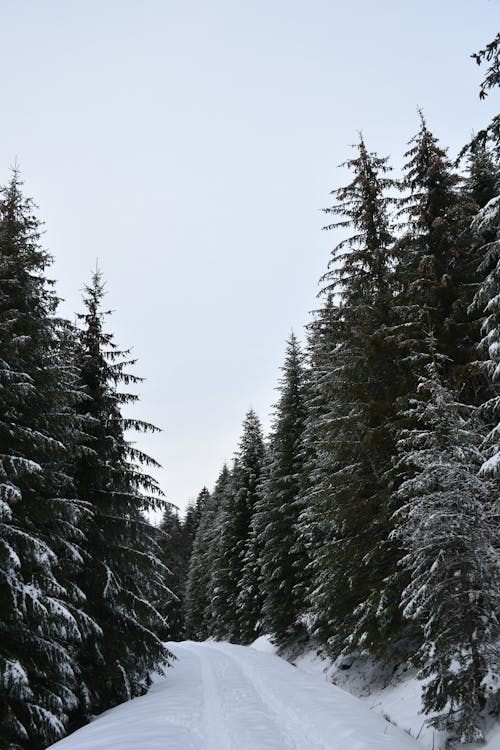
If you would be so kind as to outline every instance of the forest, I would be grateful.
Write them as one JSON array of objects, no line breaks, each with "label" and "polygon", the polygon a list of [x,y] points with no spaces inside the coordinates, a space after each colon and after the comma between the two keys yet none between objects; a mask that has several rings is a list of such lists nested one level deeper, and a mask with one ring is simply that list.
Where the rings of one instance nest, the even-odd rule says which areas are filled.
[{"label": "forest", "polygon": [[[433,725],[460,743],[483,741],[485,721],[499,714],[500,627],[499,514],[500,440],[500,114],[452,158],[419,111],[418,129],[407,145],[403,174],[394,175],[388,159],[370,151],[361,134],[346,163],[351,181],[332,192],[323,228],[337,238],[303,346],[293,333],[287,342],[271,433],[265,436],[256,412],[247,412],[233,462],[222,467],[214,489],[203,488],[182,519],[151,474],[157,463],[132,443],[131,434],[157,430],[154,425],[125,415],[140,383],[129,351],[120,349],[109,330],[103,277],[98,267],[88,282],[76,323],[62,318],[34,202],[25,196],[17,169],[0,195],[0,743],[4,750],[41,750],[108,708],[148,691],[151,672],[167,667],[171,656],[163,641],[216,639],[247,645],[265,633],[283,650],[312,644],[330,660],[365,651],[381,661],[412,663],[424,681],[423,706]],[[479,96],[490,96],[500,83],[500,34],[473,56],[485,72]],[[162,522],[155,527],[150,514],[161,510]]]}]

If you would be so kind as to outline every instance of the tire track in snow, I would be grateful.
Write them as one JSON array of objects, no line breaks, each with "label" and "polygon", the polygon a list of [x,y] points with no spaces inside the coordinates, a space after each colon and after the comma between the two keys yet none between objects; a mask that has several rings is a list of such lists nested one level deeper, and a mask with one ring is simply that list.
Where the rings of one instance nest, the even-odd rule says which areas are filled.
[{"label": "tire track in snow", "polygon": [[245,679],[254,685],[256,690],[275,712],[281,726],[296,739],[296,750],[405,750],[417,750],[420,746],[413,738],[368,709],[356,698],[333,685],[322,684],[295,669],[279,657],[263,654],[246,647],[221,642],[199,645],[223,652],[239,667]]},{"label": "tire track in snow", "polygon": [[216,645],[196,644],[204,649],[217,653],[223,653],[233,665],[233,669],[238,670],[242,675],[245,681],[252,686],[255,692],[268,710],[272,711],[276,726],[282,729],[286,725],[286,739],[289,743],[283,746],[283,750],[287,747],[292,747],[296,750],[332,750],[331,739],[326,745],[322,738],[315,733],[314,726],[309,722],[304,722],[304,717],[297,714],[286,702],[279,698],[276,692],[266,686],[264,682],[257,678],[254,672],[244,660],[238,659],[234,646],[228,654],[224,649],[225,644]]},{"label": "tire track in snow", "polygon": [[371,711],[357,699],[333,685],[328,685],[298,671],[278,657],[233,644],[216,642],[201,643],[187,642],[166,644],[179,658],[164,675],[153,675],[153,684],[147,694],[133,699],[103,713],[92,722],[52,746],[56,750],[396,750],[423,750],[415,740]]},{"label": "tire track in snow", "polygon": [[232,750],[232,744],[225,727],[226,723],[223,713],[220,698],[219,686],[217,684],[210,664],[202,650],[198,648],[189,648],[189,643],[185,643],[188,649],[199,661],[201,665],[202,690],[203,698],[203,726],[205,733],[206,750]]},{"label": "tire track in snow", "polygon": [[[221,744],[220,735],[210,738],[207,747],[211,750],[303,750],[324,750],[323,746],[317,747],[308,741],[306,745],[295,742],[295,732],[291,734],[284,730],[279,715],[262,697],[261,693],[243,671],[238,663],[221,650],[205,644],[193,643],[193,650],[201,657],[204,689],[207,693],[207,722],[220,721],[224,726],[223,735],[225,744]],[[211,712],[211,705],[216,705],[215,716]]]}]

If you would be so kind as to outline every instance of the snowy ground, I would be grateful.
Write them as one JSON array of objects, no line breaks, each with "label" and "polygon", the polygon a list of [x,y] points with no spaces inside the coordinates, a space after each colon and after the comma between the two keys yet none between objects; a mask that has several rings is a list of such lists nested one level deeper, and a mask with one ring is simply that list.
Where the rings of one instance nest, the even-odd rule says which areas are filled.
[{"label": "snowy ground", "polygon": [[[421,713],[422,702],[421,698],[422,684],[416,677],[415,672],[402,665],[395,670],[383,667],[370,657],[360,657],[352,661],[347,669],[331,663],[319,657],[313,649],[304,652],[292,660],[294,665],[301,671],[321,682],[335,685],[358,697],[371,711],[378,713],[419,741],[420,750],[441,750],[445,747],[447,738],[445,734],[434,729],[428,725],[426,716]],[[460,745],[461,750],[500,750],[500,724],[492,723],[487,729],[486,745]],[[268,636],[261,636],[252,644],[252,648],[267,654],[276,653],[276,648],[271,644]]]},{"label": "snowy ground", "polygon": [[252,649],[225,643],[197,643],[189,642],[167,644],[178,659],[164,677],[157,676],[148,694],[107,711],[90,724],[52,746],[51,750],[381,750],[415,750],[422,747],[414,739],[373,711],[361,701],[323,679],[307,674],[274,655],[264,641]]}]

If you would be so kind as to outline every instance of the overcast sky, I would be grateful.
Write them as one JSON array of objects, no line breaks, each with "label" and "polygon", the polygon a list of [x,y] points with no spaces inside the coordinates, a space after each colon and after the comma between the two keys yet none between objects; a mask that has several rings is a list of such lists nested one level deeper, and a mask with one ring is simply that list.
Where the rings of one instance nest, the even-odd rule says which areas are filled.
[{"label": "overcast sky", "polygon": [[293,328],[301,338],[335,237],[321,231],[324,218],[319,209],[330,204],[329,192],[346,177],[338,168],[361,128],[368,146],[400,165],[405,143],[418,129],[417,107],[423,107],[429,126],[453,153],[498,109],[498,96],[478,101],[481,71],[469,57],[500,30],[499,0],[107,0],[0,0],[1,117],[0,122],[0,182],[8,181],[9,167],[18,157],[27,193],[33,196],[46,223],[45,244],[55,257],[54,274],[67,316],[80,308],[80,292],[98,258],[108,284],[108,305],[115,310],[111,325],[120,346],[132,346],[139,361],[136,372],[146,377],[135,414],[164,428],[161,434],[140,443],[164,465],[159,478],[168,498],[182,507],[206,484],[211,487],[225,459],[231,460],[246,409],[255,407],[267,429],[286,339]]}]

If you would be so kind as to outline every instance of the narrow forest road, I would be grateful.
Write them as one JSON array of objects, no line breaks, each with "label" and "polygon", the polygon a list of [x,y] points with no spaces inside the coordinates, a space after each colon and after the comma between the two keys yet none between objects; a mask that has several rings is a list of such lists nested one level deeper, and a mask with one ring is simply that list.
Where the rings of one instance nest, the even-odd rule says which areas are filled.
[{"label": "narrow forest road", "polygon": [[273,655],[226,643],[198,643],[188,642],[167,644],[177,658],[173,668],[168,669],[165,677],[157,677],[148,694],[121,705],[103,714],[92,723],[52,746],[51,750],[377,750],[415,750],[421,746],[411,737],[368,709],[363,703],[336,687],[304,674],[283,660]]}]

